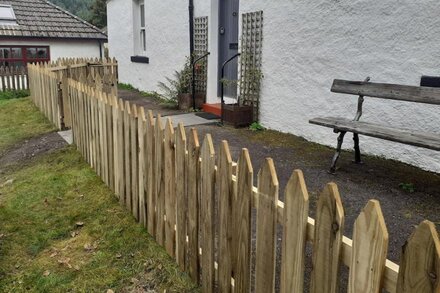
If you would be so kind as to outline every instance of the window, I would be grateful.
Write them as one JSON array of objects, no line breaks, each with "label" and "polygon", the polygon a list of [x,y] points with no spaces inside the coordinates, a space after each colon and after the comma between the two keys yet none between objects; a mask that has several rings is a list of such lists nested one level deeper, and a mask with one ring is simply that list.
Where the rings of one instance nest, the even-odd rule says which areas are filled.
[{"label": "window", "polygon": [[32,47],[28,46],[0,46],[0,66],[25,66],[29,63],[36,62],[46,62],[50,61],[50,52],[49,47],[45,46]]},{"label": "window", "polygon": [[13,9],[11,5],[0,5],[0,24],[8,24],[10,25],[17,24],[16,21],[16,17]]},{"label": "window", "polygon": [[140,43],[141,51],[144,52],[146,51],[146,36],[145,17],[145,5],[143,1],[141,1],[139,6],[140,8]]}]

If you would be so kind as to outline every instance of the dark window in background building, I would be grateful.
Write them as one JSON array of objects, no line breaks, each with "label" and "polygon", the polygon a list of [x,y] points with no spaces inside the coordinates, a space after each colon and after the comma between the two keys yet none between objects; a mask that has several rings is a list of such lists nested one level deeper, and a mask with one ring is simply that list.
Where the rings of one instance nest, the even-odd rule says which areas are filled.
[{"label": "dark window in background building", "polygon": [[25,66],[29,63],[40,62],[46,62],[50,61],[50,50],[48,46],[40,46],[36,47],[30,46],[0,46],[0,66],[8,66],[12,67],[21,66]]}]

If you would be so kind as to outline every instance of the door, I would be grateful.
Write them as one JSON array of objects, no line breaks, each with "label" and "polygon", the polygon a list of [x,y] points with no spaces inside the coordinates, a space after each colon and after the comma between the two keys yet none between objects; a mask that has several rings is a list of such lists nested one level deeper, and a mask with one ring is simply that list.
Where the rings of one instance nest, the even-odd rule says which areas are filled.
[{"label": "door", "polygon": [[[219,79],[221,79],[221,71],[223,63],[231,57],[238,53],[239,15],[239,0],[220,0],[219,23]],[[238,58],[237,58],[227,64],[225,68],[225,74],[224,79],[231,82],[224,83],[224,97],[236,99],[237,97],[238,62]],[[219,81],[219,86],[218,91],[219,97],[221,92],[221,81]]]}]

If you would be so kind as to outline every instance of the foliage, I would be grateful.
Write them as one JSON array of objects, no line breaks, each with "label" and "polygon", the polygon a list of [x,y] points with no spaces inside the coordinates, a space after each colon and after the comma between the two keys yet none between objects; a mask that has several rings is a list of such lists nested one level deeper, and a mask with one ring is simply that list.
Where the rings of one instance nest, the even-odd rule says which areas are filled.
[{"label": "foliage", "polygon": [[100,28],[104,28],[107,24],[106,7],[106,0],[52,0],[53,3],[67,10],[73,14],[83,19]]},{"label": "foliage", "polygon": [[118,89],[127,90],[135,90],[135,89],[131,84],[119,83],[118,84]]},{"label": "foliage", "polygon": [[18,90],[14,91],[3,91],[5,92],[0,91],[0,100],[4,100],[20,98],[28,97],[30,94],[29,90]]},{"label": "foliage", "polygon": [[257,122],[253,122],[250,126],[249,129],[253,131],[262,131],[266,129],[261,125],[261,124]]},{"label": "foliage", "polygon": [[[142,292],[144,287],[155,292],[197,292],[197,288],[184,273],[180,272],[176,264],[154,240],[141,225],[137,224],[131,214],[121,206],[113,194],[81,157],[74,147],[69,147],[37,159],[21,169],[0,176],[0,237],[1,245],[0,292],[87,292],[91,290],[95,292],[106,292],[109,288],[116,292]],[[1,183],[8,181],[11,177],[14,181],[1,187]]]},{"label": "foliage", "polygon": [[31,100],[27,98],[21,99],[0,99],[0,154],[8,148],[19,142],[34,136],[53,131],[55,129],[43,115],[38,110],[33,104]]},{"label": "foliage", "polygon": [[106,0],[95,0],[95,1],[91,7],[91,10],[92,16],[89,20],[92,24],[100,28],[103,28],[107,26],[107,21],[106,4]]},{"label": "foliage", "polygon": [[414,193],[416,190],[415,185],[412,183],[400,183],[399,186],[401,189],[410,193]]},{"label": "foliage", "polygon": [[73,14],[85,20],[89,20],[92,18],[92,14],[90,10],[91,5],[93,4],[95,0],[51,0],[51,2],[67,10]]},{"label": "foliage", "polygon": [[190,93],[191,91],[192,70],[191,66],[191,62],[188,56],[187,59],[182,70],[174,72],[173,78],[165,77],[166,82],[159,82],[158,85],[161,91],[160,95],[161,94],[165,100],[171,101],[175,101],[177,104],[179,94]]}]

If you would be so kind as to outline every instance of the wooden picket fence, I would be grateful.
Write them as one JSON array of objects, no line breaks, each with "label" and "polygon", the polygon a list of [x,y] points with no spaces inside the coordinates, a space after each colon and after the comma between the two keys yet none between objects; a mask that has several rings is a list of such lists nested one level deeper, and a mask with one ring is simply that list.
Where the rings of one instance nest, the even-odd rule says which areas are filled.
[{"label": "wooden picket fence", "polygon": [[29,88],[28,83],[29,85],[26,67],[16,67],[0,66],[0,87],[1,91],[27,90]]},{"label": "wooden picket fence", "polygon": [[[176,261],[182,271],[186,271],[194,281],[200,284],[203,292],[275,292],[278,264],[281,268],[280,292],[304,292],[304,270],[306,241],[311,241],[313,248],[313,268],[310,278],[309,292],[339,292],[339,270],[341,263],[349,267],[348,293],[381,292],[382,288],[389,292],[440,292],[440,243],[434,223],[423,221],[415,230],[403,248],[400,267],[386,258],[389,238],[379,202],[374,199],[368,202],[354,223],[353,241],[344,236],[344,210],[336,184],[330,183],[324,187],[317,204],[316,220],[309,217],[309,197],[302,172],[295,169],[284,191],[284,203],[278,199],[280,189],[273,160],[267,158],[259,172],[255,187],[253,169],[248,150],[243,148],[237,163],[233,162],[227,141],[223,141],[216,149],[209,133],[200,141],[196,129],[185,130],[181,123],[175,128],[169,118],[165,124],[159,114],[155,119],[152,112],[123,101],[113,94],[106,93],[79,81],[67,79],[74,142],[86,160],[113,191],[120,201]],[[256,230],[252,229],[252,209],[256,210]],[[277,247],[281,254],[281,264],[276,263]],[[255,261],[252,256],[255,239]],[[283,227],[281,233],[277,233],[279,225]],[[50,97],[47,101],[44,105],[50,105]]]},{"label": "wooden picket fence", "polygon": [[118,65],[115,59],[60,59],[54,62],[38,64],[28,64],[28,69],[32,91],[32,97],[36,105],[44,112],[51,122],[60,129],[71,128],[70,105],[67,101],[68,97],[67,83],[68,79],[76,80],[105,92],[117,95],[117,85]]}]

